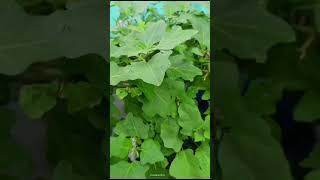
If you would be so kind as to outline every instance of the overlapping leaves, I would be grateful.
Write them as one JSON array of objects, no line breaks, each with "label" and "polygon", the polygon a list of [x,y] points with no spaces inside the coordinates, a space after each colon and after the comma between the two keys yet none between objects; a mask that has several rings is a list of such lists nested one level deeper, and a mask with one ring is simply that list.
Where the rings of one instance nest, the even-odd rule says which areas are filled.
[{"label": "overlapping leaves", "polygon": [[[111,141],[116,147],[120,147],[121,151],[111,153],[112,158],[120,158],[111,162],[111,178],[185,178],[189,179],[196,178],[210,178],[210,148],[209,144],[210,138],[210,115],[205,118],[199,110],[198,103],[194,98],[188,95],[188,90],[195,86],[200,86],[207,93],[204,99],[209,100],[209,86],[201,86],[199,81],[203,81],[204,71],[203,67],[208,67],[209,59],[205,54],[209,53],[210,47],[208,33],[210,28],[207,16],[203,15],[194,16],[202,22],[195,22],[185,21],[181,24],[176,24],[177,12],[189,12],[189,3],[179,3],[173,2],[173,4],[181,4],[177,7],[172,6],[172,2],[167,2],[165,8],[166,16],[175,19],[171,22],[168,18],[156,19],[146,20],[145,30],[140,25],[138,29],[133,28],[134,24],[129,25],[128,31],[119,31],[116,38],[110,41],[111,51],[111,76],[110,81],[116,95],[124,101],[127,115],[125,119],[118,121],[112,131]],[[196,143],[199,147],[192,149],[183,149],[183,143]],[[193,92],[197,94],[200,88],[196,88]],[[128,138],[132,140],[131,145]]]}]

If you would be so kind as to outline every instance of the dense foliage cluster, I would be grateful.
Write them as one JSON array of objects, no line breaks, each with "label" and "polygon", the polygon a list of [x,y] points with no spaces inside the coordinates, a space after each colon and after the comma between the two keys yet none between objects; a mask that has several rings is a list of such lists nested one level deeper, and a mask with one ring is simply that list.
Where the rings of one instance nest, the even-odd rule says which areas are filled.
[{"label": "dense foliage cluster", "polygon": [[[315,144],[313,152],[292,157],[288,152],[299,152],[291,147],[285,149],[281,146],[283,142],[282,132],[285,125],[292,129],[294,122],[290,122],[291,117],[297,122],[315,126],[320,117],[320,93],[319,84],[320,76],[319,43],[320,15],[319,1],[313,0],[245,0],[241,1],[233,0],[217,0],[213,7],[213,27],[214,41],[212,46],[215,54],[213,75],[214,79],[214,108],[218,123],[219,148],[218,157],[219,168],[217,172],[218,179],[227,180],[291,180],[295,179],[316,180],[320,179],[319,145]],[[276,117],[278,103],[286,92],[299,92],[304,94],[296,105],[292,114],[283,106],[278,107],[284,109],[288,115],[281,117]],[[297,136],[303,132],[296,131]],[[292,143],[302,140],[296,139]],[[307,148],[294,146],[294,148]],[[307,138],[302,141],[309,141]]]},{"label": "dense foliage cluster", "polygon": [[[42,174],[44,179],[60,180],[65,179],[98,180],[105,179],[107,174],[106,163],[106,123],[108,119],[107,107],[109,106],[107,89],[109,69],[107,65],[106,32],[107,3],[99,0],[0,0],[1,31],[0,36],[0,149],[0,180],[12,180],[31,179],[38,175]],[[36,125],[41,132],[41,137],[34,136],[33,129],[27,129]],[[12,134],[20,134],[24,133],[25,137],[17,141]],[[37,151],[42,147],[46,147],[41,152]],[[33,147],[27,149],[31,142]]]},{"label": "dense foliage cluster", "polygon": [[[111,59],[110,64],[110,84],[112,85],[110,94],[115,101],[120,99],[124,104],[125,115],[122,119],[119,111],[112,100],[111,107],[110,168],[111,178],[147,178],[152,179],[159,178],[164,179],[168,178],[187,179],[199,178],[204,179],[210,178],[210,110],[209,106],[210,92],[210,20],[209,15],[192,9],[190,2],[163,2],[164,14],[159,13],[156,8],[144,2],[137,3],[119,2],[114,2],[111,7],[116,6],[120,8],[120,15],[117,21],[117,26],[111,29],[110,52]],[[209,10],[209,2],[204,3]]]}]

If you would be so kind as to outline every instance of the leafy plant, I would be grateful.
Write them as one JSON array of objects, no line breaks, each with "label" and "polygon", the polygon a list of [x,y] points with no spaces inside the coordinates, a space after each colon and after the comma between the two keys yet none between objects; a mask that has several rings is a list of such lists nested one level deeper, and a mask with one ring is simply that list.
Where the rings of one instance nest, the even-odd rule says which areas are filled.
[{"label": "leafy plant", "polygon": [[[303,154],[293,156],[290,152],[296,153],[296,148],[304,149],[307,155],[308,150],[304,143],[301,147],[286,147],[288,141],[281,135],[286,135],[285,127],[293,128],[293,124],[305,124],[316,127],[319,117],[319,62],[319,45],[318,41],[319,27],[319,5],[318,1],[287,0],[281,1],[274,0],[262,1],[247,0],[241,1],[231,0],[215,1],[213,8],[213,33],[216,39],[213,43],[214,57],[213,83],[214,91],[214,108],[218,123],[218,142],[217,153],[219,168],[217,172],[217,179],[228,180],[265,180],[269,179],[282,180],[302,179],[311,180],[320,179],[319,172],[319,150],[318,145],[311,144],[315,148],[308,158]],[[295,106],[293,114],[287,109],[281,110],[283,104],[277,104],[289,92],[302,92],[303,96]],[[286,116],[282,117],[276,116],[280,111],[285,111]],[[303,137],[303,132],[297,131],[296,136]],[[291,143],[298,143],[299,139],[294,139]],[[306,175],[309,170],[302,167],[314,169]],[[303,139],[305,143],[310,139]],[[294,119],[295,123],[289,120]],[[302,158],[307,158],[304,162]]]},{"label": "leafy plant", "polygon": [[131,3],[113,2],[112,6],[120,6],[120,13],[116,26],[112,31],[112,38],[110,42],[110,74],[111,94],[114,100],[119,103],[119,98],[124,104],[125,118],[121,118],[114,102],[111,103],[111,114],[113,118],[111,123],[110,152],[111,160],[110,164],[111,178],[134,178],[151,179],[182,178],[186,179],[195,178],[210,178],[210,107],[200,107],[205,103],[209,104],[210,93],[210,18],[206,14],[192,10],[190,2],[162,2],[164,6],[164,15],[160,14],[153,5],[147,6],[143,3]]},{"label": "leafy plant", "polygon": [[[108,119],[107,109],[109,96],[107,92],[108,76],[109,71],[106,59],[107,54],[105,32],[107,25],[105,21],[107,3],[99,0],[86,1],[76,0],[3,0],[0,4],[0,17],[2,24],[0,39],[0,110],[1,122],[0,149],[2,155],[0,159],[0,179],[11,179],[15,180],[37,178],[33,176],[45,172],[39,172],[33,159],[47,158],[49,175],[41,178],[57,180],[66,179],[88,179],[92,180],[105,179],[107,171],[106,167],[106,126]],[[39,153],[38,158],[31,157],[29,149],[20,141],[37,141],[28,137],[19,141],[12,137],[13,127],[16,134],[22,133],[15,127],[20,126],[21,121],[29,122],[31,127],[34,122],[42,128],[42,132],[46,133],[42,142],[35,145],[34,150],[38,147],[47,147],[46,152]],[[25,128],[26,133],[32,133],[30,129]]]}]

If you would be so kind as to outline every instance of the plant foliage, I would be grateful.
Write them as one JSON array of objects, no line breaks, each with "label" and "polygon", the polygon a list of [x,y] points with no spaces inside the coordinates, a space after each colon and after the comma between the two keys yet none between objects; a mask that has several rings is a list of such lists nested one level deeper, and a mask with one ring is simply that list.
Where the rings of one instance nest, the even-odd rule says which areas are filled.
[{"label": "plant foliage", "polygon": [[[299,124],[315,125],[319,118],[319,76],[319,19],[319,1],[313,0],[285,0],[281,1],[275,0],[245,0],[241,1],[231,0],[222,0],[213,3],[213,34],[215,34],[215,40],[212,44],[214,56],[213,85],[214,108],[218,123],[218,150],[217,154],[219,167],[217,174],[217,179],[228,180],[267,180],[320,179],[319,168],[319,148],[316,144],[310,156],[295,153],[307,147],[303,146],[288,147],[282,136],[293,129],[293,124]],[[278,104],[286,92],[302,92],[303,96],[295,106],[291,115],[285,104]],[[280,111],[287,113],[285,117],[280,118],[274,115]],[[296,137],[304,137],[301,131],[295,131]],[[294,139],[292,143],[298,143],[298,139]],[[310,139],[303,139],[304,142]],[[289,120],[294,119],[294,123]]]},{"label": "plant foliage", "polygon": [[[208,14],[192,10],[190,2],[164,2],[164,15],[159,14],[153,6],[147,6],[141,2],[126,3],[114,2],[110,5],[120,7],[120,12],[116,25],[112,30],[112,38],[110,42],[110,74],[111,94],[116,102],[112,102],[110,106],[114,106],[120,102],[124,103],[125,117],[115,116],[111,124],[111,135],[110,140],[111,154],[111,178],[119,178],[164,179],[168,178],[187,179],[199,178],[204,179],[210,179],[210,107],[200,107],[205,103],[209,104],[210,94],[210,19]],[[116,107],[111,107],[111,114],[119,114]]]}]

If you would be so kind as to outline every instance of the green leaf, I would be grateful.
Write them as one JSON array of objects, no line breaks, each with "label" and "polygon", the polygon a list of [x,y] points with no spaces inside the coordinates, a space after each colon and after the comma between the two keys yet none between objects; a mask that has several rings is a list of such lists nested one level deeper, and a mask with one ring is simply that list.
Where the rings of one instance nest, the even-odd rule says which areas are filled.
[{"label": "green leaf", "polygon": [[202,143],[200,147],[196,149],[195,157],[198,159],[200,166],[202,172],[204,177],[207,177],[205,178],[210,179],[210,166],[211,162],[210,155],[210,148],[209,144],[204,142],[205,143]]},{"label": "green leaf", "polygon": [[146,30],[140,34],[138,36],[141,41],[142,42],[148,46],[150,46],[149,47],[158,42],[161,40],[165,33],[166,27],[167,26],[165,22],[162,20],[155,22],[151,22],[148,26]]},{"label": "green leaf", "polygon": [[192,25],[195,30],[198,30],[199,33],[198,33],[194,36],[198,41],[200,43],[201,47],[203,46],[208,48],[210,51],[210,19],[205,16],[190,16],[190,20]]},{"label": "green leaf", "polygon": [[320,169],[318,169],[313,171],[312,171],[305,176],[304,180],[318,180],[320,177]]},{"label": "green leaf", "polygon": [[168,169],[166,169],[163,167],[161,167],[160,163],[156,163],[156,164],[150,166],[150,169],[148,170],[146,174],[148,179],[169,179],[169,173]]},{"label": "green leaf", "polygon": [[245,58],[256,59],[257,62],[265,62],[266,58],[266,53],[269,48],[274,45],[281,42],[291,42],[295,41],[295,34],[292,28],[283,20],[269,13],[258,1],[252,0],[237,1],[231,0],[225,0],[221,1],[218,1],[214,4],[213,9],[214,25],[212,30],[215,35],[214,49],[218,50],[223,49],[227,49],[232,53],[241,58]]},{"label": "green leaf", "polygon": [[121,99],[125,98],[128,94],[128,90],[125,88],[117,88],[116,91],[116,95]]},{"label": "green leaf", "polygon": [[202,98],[202,100],[210,100],[210,90],[206,90],[203,95]]},{"label": "green leaf", "polygon": [[191,49],[191,52],[199,56],[203,56],[203,54],[198,47],[195,47]]},{"label": "green leaf", "polygon": [[103,19],[106,15],[105,8],[107,3],[98,0],[67,3],[67,11],[57,11],[47,16],[31,16],[25,13],[21,7],[14,1],[4,0],[1,5],[0,18],[2,23],[3,31],[0,36],[0,51],[1,63],[0,72],[9,75],[14,75],[24,71],[31,63],[42,61],[46,61],[65,56],[71,58],[77,57],[89,53],[96,53],[106,57],[107,51],[104,40],[106,23]]},{"label": "green leaf", "polygon": [[130,139],[126,138],[126,136],[122,134],[121,134],[117,137],[111,137],[110,140],[110,154],[111,158],[112,156],[124,159],[124,158],[128,157],[129,150],[131,149],[132,145]]},{"label": "green leaf", "polygon": [[95,106],[101,102],[103,96],[103,92],[100,91],[102,90],[96,87],[92,84],[84,82],[77,82],[79,83],[72,84],[68,84],[65,88],[65,90],[64,95],[68,102],[68,109],[70,113],[74,113],[86,108],[91,108]]},{"label": "green leaf", "polygon": [[174,149],[175,152],[179,152],[181,149],[183,142],[178,136],[179,132],[179,127],[175,119],[173,119],[169,118],[162,121],[161,126],[161,131],[160,135],[165,147]]},{"label": "green leaf", "polygon": [[56,104],[56,100],[58,93],[58,85],[56,84],[47,84],[45,85],[31,85],[23,86],[20,93],[20,97],[19,101],[22,108],[27,114],[27,115],[33,119],[37,119],[42,117],[45,113],[52,109]]},{"label": "green leaf", "polygon": [[294,112],[294,119],[298,121],[305,122],[312,122],[320,118],[320,112],[318,108],[319,106],[320,108],[320,94],[316,93],[318,92],[311,91],[307,91],[300,101],[297,106]]},{"label": "green leaf", "polygon": [[[221,165],[223,177],[221,177],[225,180],[268,180],[272,179],[277,180],[291,180],[293,179],[290,173],[290,168],[279,143],[274,140],[271,136],[263,138],[256,133],[252,134],[245,134],[248,132],[244,132],[240,134],[225,134],[219,150],[219,164]],[[265,171],[266,168],[269,171]]]},{"label": "green leaf", "polygon": [[143,164],[148,164],[146,163],[153,164],[164,160],[164,156],[161,151],[160,148],[160,146],[158,142],[151,139],[148,139],[144,141],[141,147],[141,152],[140,157],[142,165]]},{"label": "green leaf", "polygon": [[174,55],[176,56],[172,56],[168,59],[170,59],[171,65],[169,69],[167,70],[167,74],[169,77],[174,79],[181,78],[185,80],[193,81],[193,79],[195,76],[202,75],[202,71],[198,68],[195,66],[194,66],[192,61],[186,61],[184,60],[182,55]]},{"label": "green leaf", "polygon": [[157,114],[161,116],[161,117],[165,117],[169,116],[176,117],[176,110],[177,108],[175,100],[178,95],[180,95],[184,94],[184,83],[181,81],[176,81],[169,79],[165,79],[161,86],[159,87],[152,87],[154,88],[149,87],[149,89],[143,89],[144,93],[150,91],[150,90],[154,91],[154,95],[153,93],[149,93],[150,99],[144,101],[143,103],[144,103],[142,108],[145,113],[151,117],[155,116]]},{"label": "green leaf", "polygon": [[183,30],[180,28],[177,29],[173,29],[172,31],[168,32],[166,32],[159,43],[155,48],[157,49],[164,50],[170,50],[174,48],[178,45],[190,39],[196,34],[199,32],[196,30]]},{"label": "green leaf", "polygon": [[125,161],[121,161],[113,165],[111,165],[110,170],[110,175],[111,179],[146,179],[146,172],[148,171],[149,167],[145,165],[141,165],[141,163],[137,161],[130,163],[129,163]]},{"label": "green leaf", "polygon": [[[199,179],[204,178],[204,177],[200,168],[199,160],[197,159],[193,153],[193,150],[189,149],[181,151],[176,155],[176,156],[174,160],[172,162],[169,171],[172,176],[178,179]],[[207,177],[205,177],[205,178],[209,178]]]},{"label": "green leaf", "polygon": [[129,113],[126,118],[125,120],[118,122],[115,128],[115,131],[118,135],[123,134],[127,136],[133,137],[134,136],[144,139],[148,138],[149,128],[149,127],[146,123],[145,125],[143,121],[141,118],[137,117],[136,117],[131,113]]},{"label": "green leaf", "polygon": [[185,135],[191,136],[193,131],[194,130],[200,127],[203,123],[200,112],[197,106],[194,102],[192,103],[188,103],[182,102],[179,107],[178,109],[179,115],[178,123],[182,128],[181,133]]},{"label": "green leaf", "polygon": [[149,62],[135,62],[130,65],[124,67],[120,67],[116,64],[117,63],[111,62],[110,66],[111,72],[111,77],[110,75],[111,80],[110,82],[113,86],[118,84],[119,82],[123,81],[140,79],[147,83],[149,83],[157,86],[161,85],[162,82],[166,71],[170,66],[170,62],[168,58],[172,52],[170,51],[166,51],[158,53],[157,54],[153,56]]},{"label": "green leaf", "polygon": [[151,49],[145,46],[140,40],[136,39],[136,37],[132,35],[125,37],[125,42],[124,46],[118,47],[110,43],[110,56],[113,57],[117,58],[121,56],[129,56],[127,57],[137,56],[140,54],[147,54]]},{"label": "green leaf", "polygon": [[245,96],[248,106],[250,110],[260,114],[263,115],[270,115],[275,113],[276,111],[276,105],[282,96],[282,92],[283,88],[282,84],[278,83],[275,82],[269,79],[270,80],[262,81],[252,81],[250,84]]}]

